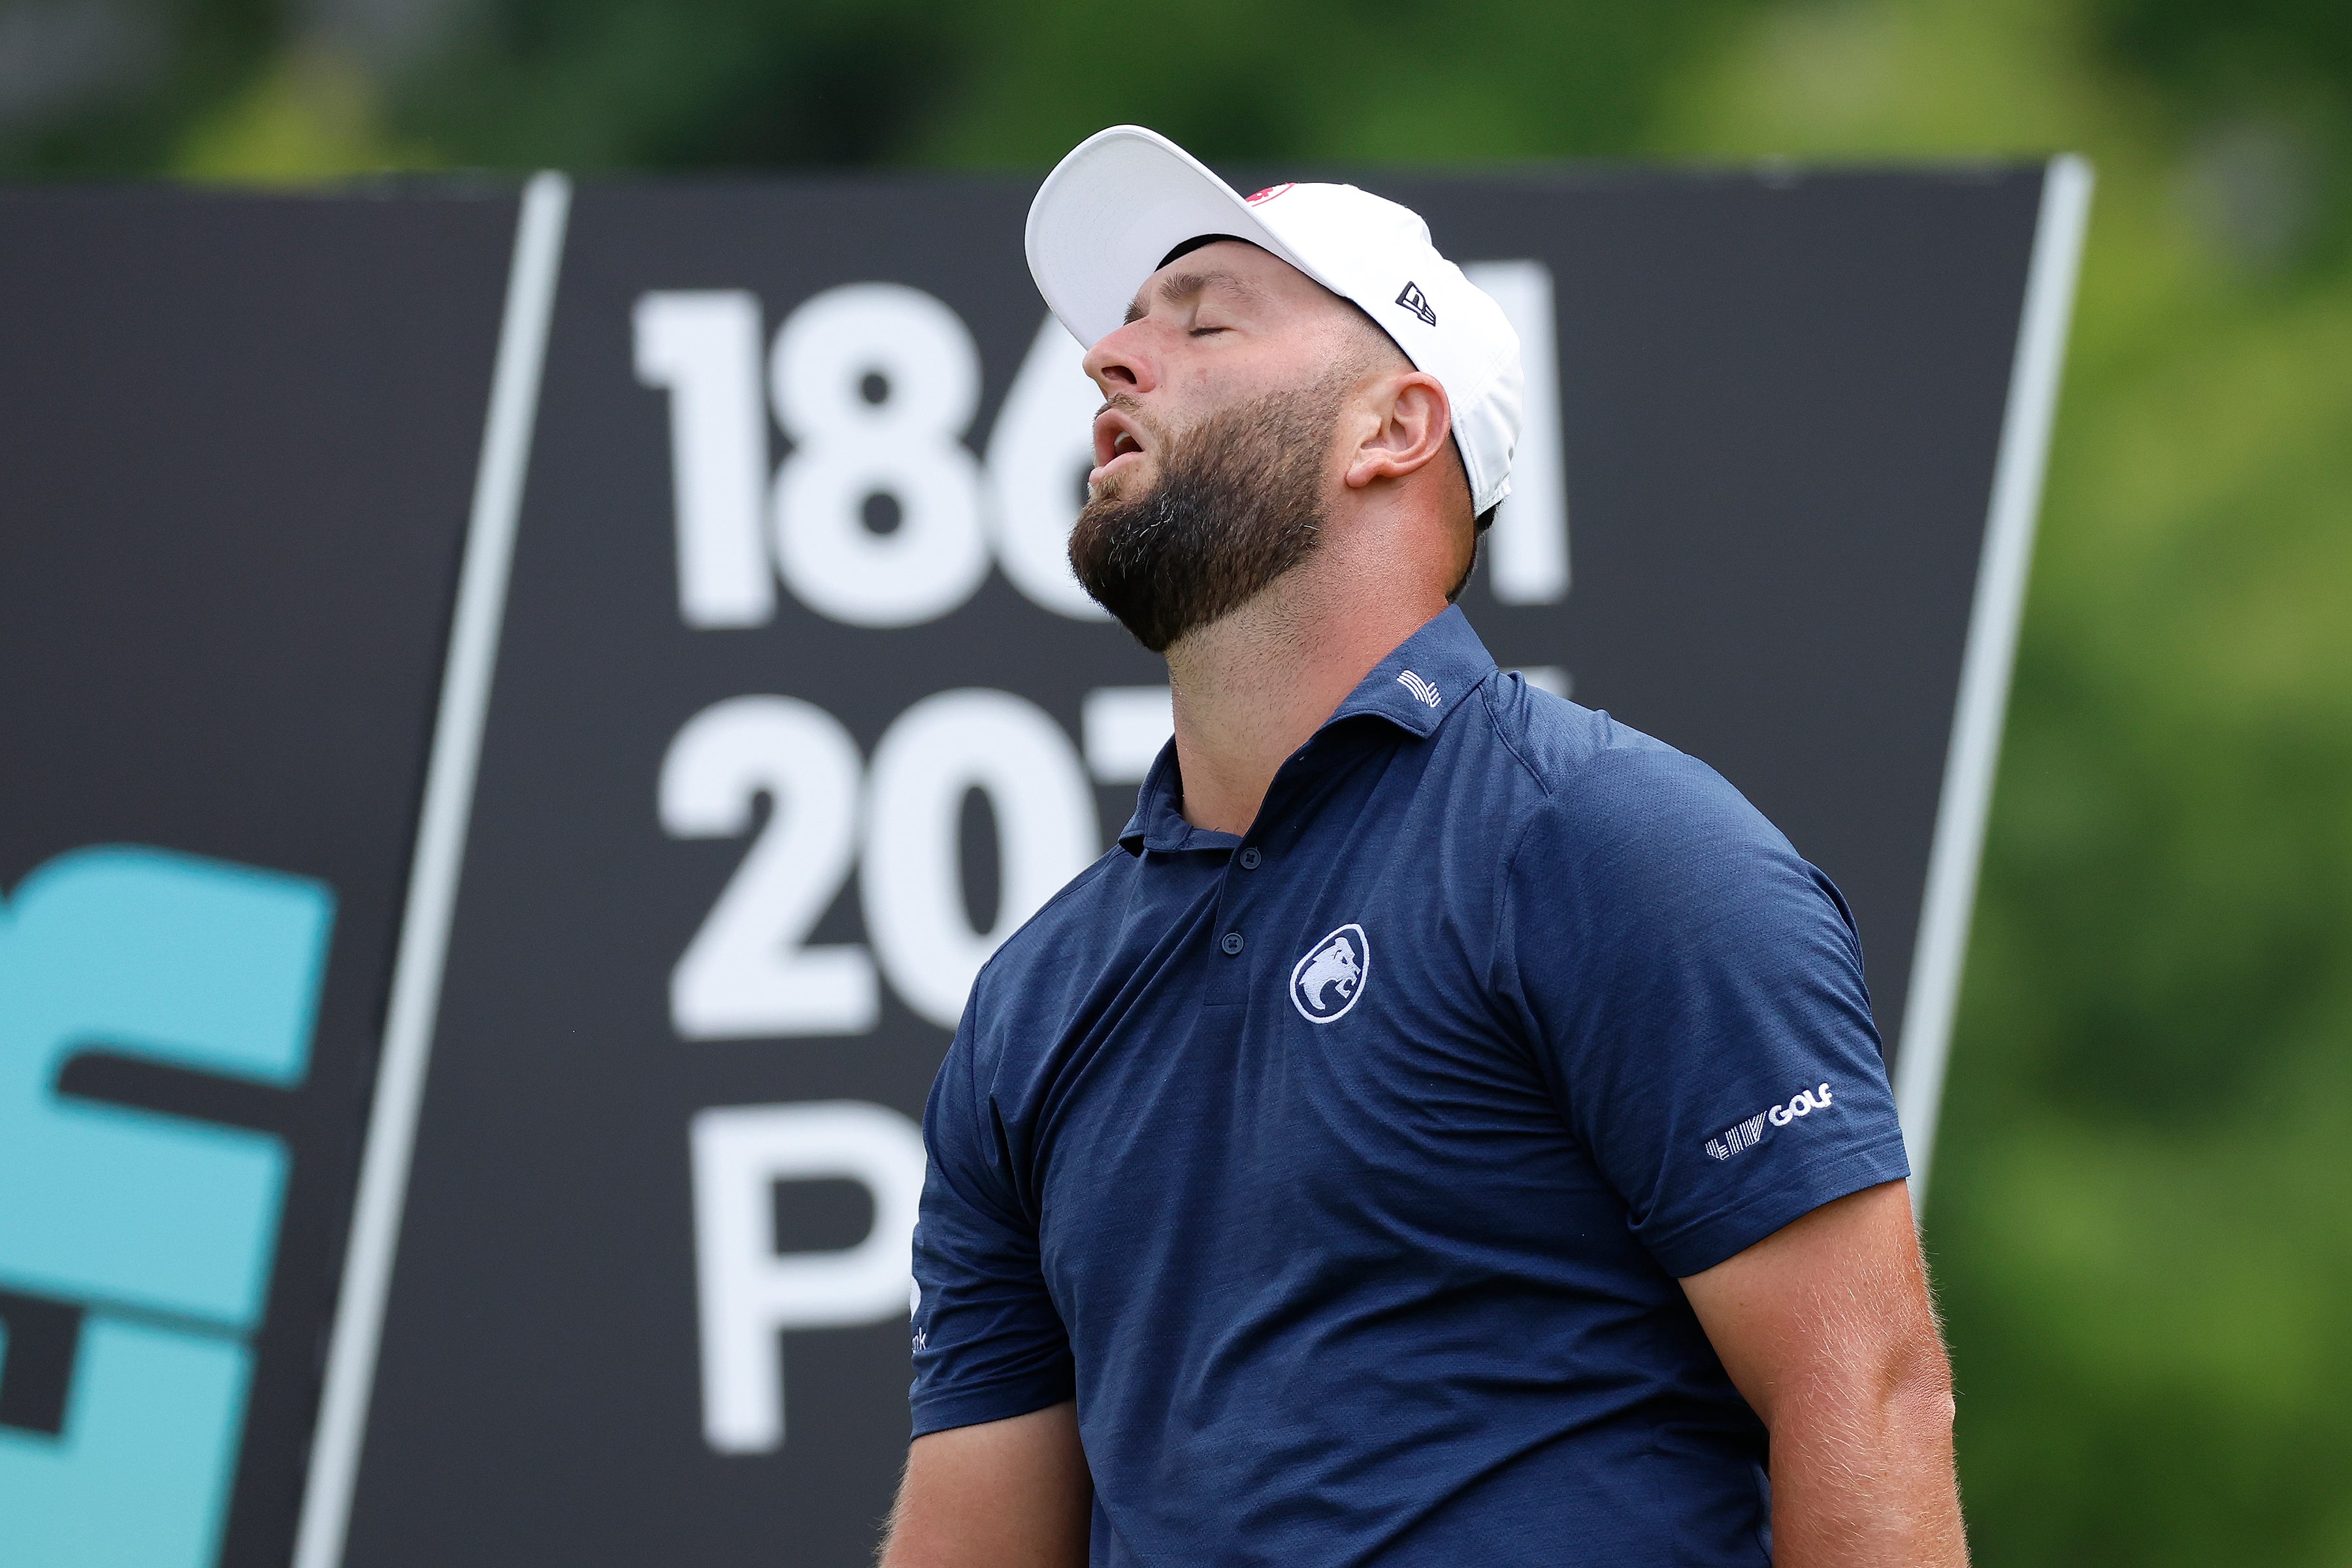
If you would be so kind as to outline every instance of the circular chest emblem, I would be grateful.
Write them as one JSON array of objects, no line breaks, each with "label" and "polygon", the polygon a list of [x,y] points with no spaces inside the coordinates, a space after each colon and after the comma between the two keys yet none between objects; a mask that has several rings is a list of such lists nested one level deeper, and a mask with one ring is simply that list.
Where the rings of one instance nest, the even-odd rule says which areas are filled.
[{"label": "circular chest emblem", "polygon": [[1309,1022],[1320,1025],[1334,1022],[1350,1010],[1360,999],[1369,973],[1369,942],[1362,926],[1351,922],[1332,931],[1312,946],[1295,966],[1288,984],[1293,1005]]}]

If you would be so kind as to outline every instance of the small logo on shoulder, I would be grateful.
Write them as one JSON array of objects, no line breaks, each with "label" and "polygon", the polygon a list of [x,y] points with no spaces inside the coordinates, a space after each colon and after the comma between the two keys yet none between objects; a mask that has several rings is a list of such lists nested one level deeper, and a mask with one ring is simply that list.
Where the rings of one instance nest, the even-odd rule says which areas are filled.
[{"label": "small logo on shoulder", "polygon": [[1255,205],[1279,196],[1294,188],[1296,182],[1287,182],[1262,189],[1244,198],[1246,205]]},{"label": "small logo on shoulder", "polygon": [[1369,969],[1369,944],[1363,927],[1352,922],[1338,929],[1312,946],[1295,966],[1288,984],[1294,1005],[1310,1023],[1331,1024],[1349,1011],[1360,997]]},{"label": "small logo on shoulder", "polygon": [[1831,1107],[1832,1100],[1830,1085],[1824,1082],[1816,1089],[1802,1089],[1784,1105],[1775,1106],[1734,1126],[1705,1144],[1706,1153],[1716,1161],[1725,1161],[1764,1140],[1767,1127],[1785,1127],[1797,1119]]},{"label": "small logo on shoulder", "polygon": [[1424,293],[1415,282],[1407,281],[1394,301],[1433,328],[1437,324],[1437,319]]},{"label": "small logo on shoulder", "polygon": [[1405,686],[1414,698],[1425,705],[1434,708],[1440,703],[1440,693],[1433,684],[1409,669],[1397,676],[1398,683]]}]

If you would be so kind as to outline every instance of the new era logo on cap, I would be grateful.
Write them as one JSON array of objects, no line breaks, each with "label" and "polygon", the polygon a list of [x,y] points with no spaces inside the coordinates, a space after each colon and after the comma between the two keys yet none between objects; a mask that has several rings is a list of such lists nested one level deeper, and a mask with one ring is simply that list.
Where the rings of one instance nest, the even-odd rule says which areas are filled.
[{"label": "new era logo on cap", "polygon": [[1396,298],[1396,303],[1412,312],[1427,325],[1433,327],[1437,324],[1437,319],[1421,288],[1409,279]]}]

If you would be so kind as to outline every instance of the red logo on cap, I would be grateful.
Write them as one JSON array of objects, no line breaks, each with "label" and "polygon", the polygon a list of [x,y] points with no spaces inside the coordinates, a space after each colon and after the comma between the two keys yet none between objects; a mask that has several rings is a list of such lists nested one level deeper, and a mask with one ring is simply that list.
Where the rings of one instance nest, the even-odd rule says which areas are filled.
[{"label": "red logo on cap", "polygon": [[1286,182],[1279,184],[1263,189],[1246,197],[1245,202],[1249,205],[1255,205],[1274,198],[1294,188],[1295,182]]}]

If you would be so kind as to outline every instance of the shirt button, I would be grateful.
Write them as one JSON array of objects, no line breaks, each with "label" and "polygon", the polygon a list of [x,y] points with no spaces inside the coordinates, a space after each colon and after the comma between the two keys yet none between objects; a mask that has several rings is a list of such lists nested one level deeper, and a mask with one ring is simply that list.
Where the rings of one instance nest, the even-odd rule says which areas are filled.
[{"label": "shirt button", "polygon": [[1237,955],[1243,952],[1244,945],[1244,939],[1242,933],[1235,931],[1230,931],[1223,936],[1221,946],[1227,955]]},{"label": "shirt button", "polygon": [[1255,869],[1261,863],[1262,858],[1260,850],[1255,847],[1242,848],[1239,855],[1239,862],[1244,869]]}]

